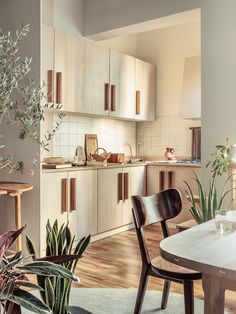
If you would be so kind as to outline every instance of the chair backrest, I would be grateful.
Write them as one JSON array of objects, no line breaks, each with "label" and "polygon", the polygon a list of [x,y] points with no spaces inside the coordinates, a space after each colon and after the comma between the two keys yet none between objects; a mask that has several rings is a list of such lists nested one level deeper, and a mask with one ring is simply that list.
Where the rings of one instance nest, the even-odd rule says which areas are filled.
[{"label": "chair backrest", "polygon": [[169,236],[169,231],[166,222],[166,220],[173,218],[179,214],[182,208],[182,199],[179,189],[168,189],[155,194],[150,196],[144,197],[137,195],[131,197],[133,208],[133,214],[135,226],[139,244],[141,256],[144,263],[149,263],[150,260],[147,247],[145,241],[143,233],[143,227],[147,225],[159,222],[161,223],[162,230],[164,237]]}]

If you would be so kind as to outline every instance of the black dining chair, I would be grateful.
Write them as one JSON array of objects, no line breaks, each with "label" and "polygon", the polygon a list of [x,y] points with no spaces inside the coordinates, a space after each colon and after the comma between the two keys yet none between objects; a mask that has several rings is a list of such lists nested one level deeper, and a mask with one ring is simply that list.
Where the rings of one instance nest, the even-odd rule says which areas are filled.
[{"label": "black dining chair", "polygon": [[194,308],[193,281],[196,280],[201,279],[202,275],[201,273],[173,264],[167,261],[160,256],[155,257],[151,260],[149,256],[148,248],[146,244],[143,228],[151,224],[160,222],[164,238],[170,235],[166,221],[178,215],[182,208],[182,199],[179,190],[175,189],[168,189],[151,196],[143,197],[138,195],[132,196],[133,214],[136,232],[138,240],[142,263],[142,268],[138,291],[134,312],[134,314],[137,314],[141,312],[143,301],[149,276],[157,277],[164,279],[164,284],[162,296],[161,308],[166,309],[171,281],[183,284],[184,292],[185,314],[194,314]]}]

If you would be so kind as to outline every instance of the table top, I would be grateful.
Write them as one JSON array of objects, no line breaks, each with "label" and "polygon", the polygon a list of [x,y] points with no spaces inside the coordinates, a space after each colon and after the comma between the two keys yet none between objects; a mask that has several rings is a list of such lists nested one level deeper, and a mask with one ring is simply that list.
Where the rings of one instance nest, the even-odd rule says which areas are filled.
[{"label": "table top", "polygon": [[221,234],[217,229],[216,231],[215,220],[210,221],[171,236],[161,241],[160,246],[160,250],[162,257],[178,265],[186,267],[204,273],[215,275],[226,278],[236,280],[236,229],[229,233]]},{"label": "table top", "polygon": [[12,191],[21,193],[27,191],[34,189],[32,184],[17,182],[0,182],[0,190],[4,190],[8,192],[12,192]]}]

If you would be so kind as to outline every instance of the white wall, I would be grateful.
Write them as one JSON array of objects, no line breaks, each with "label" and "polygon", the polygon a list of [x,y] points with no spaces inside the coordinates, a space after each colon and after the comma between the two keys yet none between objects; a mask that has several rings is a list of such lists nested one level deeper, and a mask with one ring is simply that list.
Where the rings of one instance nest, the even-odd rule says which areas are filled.
[{"label": "white wall", "polygon": [[101,0],[97,1],[91,0],[85,0],[84,31],[84,35],[94,37],[99,34],[127,26],[130,26],[148,21],[173,14],[198,8],[201,1],[195,0],[150,0],[146,1],[142,0]]},{"label": "white wall", "polygon": [[[1,180],[27,182],[32,183],[34,187],[32,191],[24,193],[22,197],[22,222],[27,225],[26,233],[31,235],[33,240],[36,241],[39,236],[39,223],[39,190],[40,178],[39,169],[36,168],[36,172],[34,176],[31,176],[30,171],[33,167],[32,161],[40,152],[39,147],[31,140],[18,140],[16,131],[14,127],[1,125],[0,134],[4,134],[3,142],[6,144],[5,148],[1,150],[0,154],[5,155],[13,153],[16,158],[16,160],[24,162],[25,171],[24,174],[18,173],[9,174],[8,171],[4,171],[0,170],[0,176]],[[30,75],[38,84],[40,81],[40,1],[34,0],[0,0],[0,24],[4,32],[10,31],[14,34],[15,30],[20,28],[22,23],[25,25],[30,23],[30,34],[22,42],[19,55],[31,57],[33,58]],[[10,229],[14,229],[14,199],[10,197],[4,196],[0,198],[0,213],[1,217],[0,222],[0,234]],[[33,215],[34,217],[33,221],[29,218]]]}]

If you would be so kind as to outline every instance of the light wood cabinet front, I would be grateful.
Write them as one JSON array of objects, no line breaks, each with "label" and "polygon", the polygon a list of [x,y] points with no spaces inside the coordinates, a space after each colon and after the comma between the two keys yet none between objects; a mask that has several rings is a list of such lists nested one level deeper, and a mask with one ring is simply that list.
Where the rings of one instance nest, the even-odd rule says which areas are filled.
[{"label": "light wood cabinet front", "polygon": [[122,168],[115,168],[113,169],[104,169],[98,170],[98,233],[99,233],[119,227],[122,225],[122,200],[119,199],[119,190],[120,186],[119,185],[120,175],[122,175]]},{"label": "light wood cabinet front", "polygon": [[[123,194],[127,195],[126,199],[124,199],[122,210],[122,224],[124,225],[128,224],[133,223],[132,207],[131,196],[134,195],[138,195],[145,196],[146,194],[146,166],[138,166],[136,167],[125,168],[123,169],[124,173],[124,190],[126,189],[125,193]],[[127,184],[127,189],[126,187]]]},{"label": "light wood cabinet front", "polygon": [[200,179],[201,175],[201,167],[177,166],[170,166],[148,165],[147,170],[147,194],[150,195],[157,193],[163,189],[172,188],[176,188],[180,190],[182,197],[182,210],[180,214],[176,217],[170,221],[174,223],[180,223],[187,220],[192,219],[192,216],[189,211],[191,204],[187,197],[186,191],[187,187],[184,181],[188,182],[192,188],[193,194],[197,194],[197,186],[194,180],[194,171]]},{"label": "light wood cabinet front", "polygon": [[59,173],[45,173],[42,175],[41,190],[41,200],[40,223],[40,250],[45,252],[46,246],[46,226],[48,219],[52,225],[57,218],[59,225],[67,223],[67,207],[66,203],[68,202],[67,195],[66,187],[67,183],[67,172],[61,172]]},{"label": "light wood cabinet front", "polygon": [[153,121],[155,120],[156,102],[156,67],[153,65],[139,59],[135,59],[135,83],[136,101],[136,105],[135,120],[142,120]]},{"label": "light wood cabinet front", "polygon": [[[69,172],[70,197],[69,204],[69,209],[68,216],[69,226],[71,230],[72,234],[76,234],[76,241],[84,236],[97,234],[97,170],[87,170],[85,171],[77,171]],[[72,188],[73,184],[75,184],[75,189]]]},{"label": "light wood cabinet front", "polygon": [[114,117],[127,118],[133,119],[135,116],[135,88],[134,84],[135,66],[135,59],[131,56],[122,53],[111,49],[110,52],[110,79],[111,97],[110,116]]},{"label": "light wood cabinet front", "polygon": [[55,29],[55,84],[56,96],[55,103],[62,103],[62,109],[66,111],[79,112],[83,112],[84,106],[84,41],[82,37],[75,36],[65,32]]},{"label": "light wood cabinet front", "polygon": [[107,103],[110,103],[110,99],[105,99],[108,97],[110,98],[110,90],[106,90],[106,86],[108,86],[109,82],[109,48],[104,47],[93,42],[85,39],[85,103],[84,101],[85,106],[81,112],[84,113],[101,115],[108,116],[110,107],[107,107]]}]

